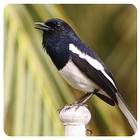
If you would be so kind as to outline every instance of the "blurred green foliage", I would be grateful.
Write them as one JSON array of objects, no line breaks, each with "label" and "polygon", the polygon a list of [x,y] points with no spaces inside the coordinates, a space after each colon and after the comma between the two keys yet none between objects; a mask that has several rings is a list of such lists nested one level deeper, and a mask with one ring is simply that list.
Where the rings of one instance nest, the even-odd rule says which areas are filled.
[{"label": "blurred green foliage", "polygon": [[[56,110],[62,107],[66,104],[69,104],[84,94],[82,92],[72,88],[65,82],[42,47],[42,32],[34,29],[34,22],[44,22],[48,19],[53,18],[60,18],[68,22],[84,42],[93,49],[113,73],[119,90],[124,99],[136,117],[137,111],[136,112],[137,80],[137,13],[136,8],[132,5],[68,5],[48,5],[28,4],[24,5],[20,4],[6,5],[4,12],[4,130],[7,135],[12,136],[64,136],[64,128],[59,119],[59,115]],[[127,121],[120,111],[117,107],[111,107],[96,97],[92,97],[87,103],[89,105],[92,115],[92,119],[87,128],[92,129],[94,135],[133,135],[133,132]]]}]

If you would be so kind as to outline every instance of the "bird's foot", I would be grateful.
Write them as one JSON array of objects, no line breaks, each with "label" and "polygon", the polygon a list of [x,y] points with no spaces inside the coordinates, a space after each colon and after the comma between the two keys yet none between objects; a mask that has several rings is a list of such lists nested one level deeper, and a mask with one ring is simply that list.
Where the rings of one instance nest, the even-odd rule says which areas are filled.
[{"label": "bird's foot", "polygon": [[59,112],[59,114],[64,107],[66,112],[68,110],[75,107],[75,111],[81,106],[85,106],[88,110],[89,108],[89,106],[85,104],[81,103],[77,104],[73,103],[72,104],[64,106],[63,108],[57,110]]},{"label": "bird's foot", "polygon": [[85,106],[88,110],[89,108],[89,106],[85,104],[81,103],[77,104],[73,103],[69,105],[68,106],[66,109],[66,110],[70,109],[74,107],[76,107],[75,110],[75,111],[81,106]]}]

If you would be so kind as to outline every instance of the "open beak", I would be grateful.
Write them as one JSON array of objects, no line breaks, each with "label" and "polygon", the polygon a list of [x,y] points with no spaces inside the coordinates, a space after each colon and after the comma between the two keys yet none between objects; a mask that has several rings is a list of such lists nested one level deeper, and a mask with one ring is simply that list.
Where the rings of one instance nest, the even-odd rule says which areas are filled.
[{"label": "open beak", "polygon": [[41,27],[34,27],[35,29],[39,29],[45,31],[53,30],[54,29],[50,27],[44,24],[44,23],[37,22],[33,24],[43,26]]}]

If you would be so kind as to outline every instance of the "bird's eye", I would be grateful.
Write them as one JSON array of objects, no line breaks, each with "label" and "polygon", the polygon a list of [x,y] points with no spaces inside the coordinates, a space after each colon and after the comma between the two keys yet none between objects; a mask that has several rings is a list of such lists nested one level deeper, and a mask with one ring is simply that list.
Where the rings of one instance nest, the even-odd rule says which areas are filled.
[{"label": "bird's eye", "polygon": [[60,30],[61,26],[62,25],[56,24],[55,27],[57,30]]}]

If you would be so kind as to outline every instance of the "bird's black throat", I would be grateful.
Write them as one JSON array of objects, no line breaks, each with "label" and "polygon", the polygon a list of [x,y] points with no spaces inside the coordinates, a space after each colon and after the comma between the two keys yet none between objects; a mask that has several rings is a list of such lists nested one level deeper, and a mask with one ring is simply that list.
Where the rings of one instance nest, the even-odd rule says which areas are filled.
[{"label": "bird's black throat", "polygon": [[67,63],[68,62],[70,57],[69,49],[68,45],[70,44],[68,42],[64,41],[61,39],[57,37],[56,36],[55,40],[50,38],[50,35],[49,38],[47,37],[45,33],[43,35],[43,43],[42,41],[43,47],[47,52],[51,58],[54,64],[57,68],[59,70],[63,68]]}]

